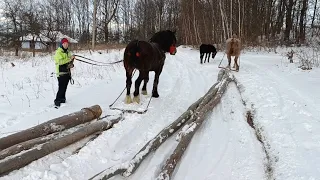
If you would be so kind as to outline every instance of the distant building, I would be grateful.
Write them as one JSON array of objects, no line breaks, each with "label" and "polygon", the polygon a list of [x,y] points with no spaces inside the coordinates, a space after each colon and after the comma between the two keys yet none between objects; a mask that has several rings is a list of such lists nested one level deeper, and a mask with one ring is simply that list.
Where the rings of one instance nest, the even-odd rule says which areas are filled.
[{"label": "distant building", "polygon": [[69,41],[69,43],[70,47],[74,46],[78,44],[78,41],[66,35],[65,35],[58,31],[42,31],[40,34],[40,35],[29,34],[20,38],[21,44],[21,48],[25,50],[32,49],[33,45],[35,50],[53,50],[57,48],[60,44],[61,39],[63,38],[67,38]]}]

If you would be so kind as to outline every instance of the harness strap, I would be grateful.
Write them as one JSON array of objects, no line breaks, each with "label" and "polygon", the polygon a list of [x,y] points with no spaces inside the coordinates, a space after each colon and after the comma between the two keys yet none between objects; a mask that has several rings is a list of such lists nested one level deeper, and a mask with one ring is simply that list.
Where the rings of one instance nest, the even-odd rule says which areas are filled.
[{"label": "harness strap", "polygon": [[[91,61],[96,63],[92,63],[87,61],[85,61],[77,58],[75,59],[81,62],[83,62],[89,64],[100,66],[105,66],[109,65],[116,64],[123,61],[124,60],[114,61],[116,62],[111,62],[109,63],[96,61],[92,59],[82,56],[78,55],[75,55],[73,56],[81,58]],[[100,64],[97,64],[98,63]]]},{"label": "harness strap", "polygon": [[110,66],[110,65],[119,63],[123,61],[123,60],[116,61],[111,63],[99,64],[89,62],[79,59],[75,58],[76,60],[81,62],[93,65],[98,66]]}]

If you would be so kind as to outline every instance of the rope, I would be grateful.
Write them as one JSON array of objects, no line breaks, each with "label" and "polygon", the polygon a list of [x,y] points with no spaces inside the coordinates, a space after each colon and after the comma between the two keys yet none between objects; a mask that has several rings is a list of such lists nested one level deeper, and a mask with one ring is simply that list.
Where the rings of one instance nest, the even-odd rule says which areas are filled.
[{"label": "rope", "polygon": [[152,95],[150,98],[147,106],[146,109],[148,109],[150,103],[152,98]]},{"label": "rope", "polygon": [[221,64],[226,53],[225,52],[218,66],[219,68]]},{"label": "rope", "polygon": [[115,62],[110,63],[98,64],[89,62],[79,59],[75,58],[76,60],[81,62],[93,65],[98,66],[108,66],[122,62],[124,60],[120,60]]},{"label": "rope", "polygon": [[[113,103],[109,105],[109,107],[113,106],[115,103],[120,97],[123,93],[125,91],[126,87],[125,87],[120,94]],[[136,69],[135,69],[131,77],[132,78],[136,71]]]},{"label": "rope", "polygon": [[74,84],[74,80],[71,76],[70,80],[70,84],[73,85]]},{"label": "rope", "polygon": [[[82,56],[78,55],[75,55],[73,56],[81,58],[91,61],[96,63],[92,63],[87,61],[81,60],[77,58],[77,60],[82,62],[90,64],[99,66],[103,66],[115,64],[122,62],[124,60],[114,61],[116,62],[111,62],[109,63],[96,61],[92,59]],[[101,64],[96,64],[99,63]]]}]

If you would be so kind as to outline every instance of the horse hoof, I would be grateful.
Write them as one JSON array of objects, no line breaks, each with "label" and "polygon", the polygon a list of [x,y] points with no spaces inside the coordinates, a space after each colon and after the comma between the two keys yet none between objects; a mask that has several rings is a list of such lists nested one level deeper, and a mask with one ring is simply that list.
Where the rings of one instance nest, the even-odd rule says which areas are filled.
[{"label": "horse hoof", "polygon": [[138,96],[134,96],[133,101],[139,104],[140,104],[140,99],[139,94]]},{"label": "horse hoof", "polygon": [[127,104],[133,103],[132,102],[132,100],[130,95],[126,95],[125,102]]},{"label": "horse hoof", "polygon": [[146,90],[142,90],[142,94],[145,95],[147,95],[147,91]]},{"label": "horse hoof", "polygon": [[159,97],[159,94],[158,93],[154,93],[153,92],[152,97],[157,98]]}]

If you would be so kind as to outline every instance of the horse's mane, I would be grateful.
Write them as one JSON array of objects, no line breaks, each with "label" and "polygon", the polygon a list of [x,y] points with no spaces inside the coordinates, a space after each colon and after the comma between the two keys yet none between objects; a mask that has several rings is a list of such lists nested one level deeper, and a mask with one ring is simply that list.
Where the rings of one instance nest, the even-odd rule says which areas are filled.
[{"label": "horse's mane", "polygon": [[150,38],[149,42],[157,43],[164,51],[169,52],[170,46],[174,43],[176,43],[175,31],[165,30],[164,31],[160,31],[156,33]]}]

